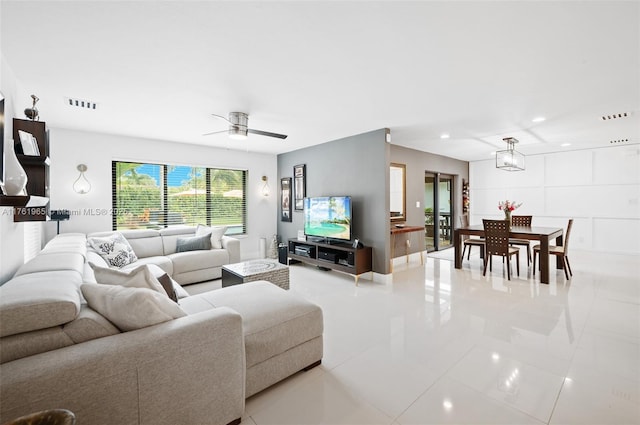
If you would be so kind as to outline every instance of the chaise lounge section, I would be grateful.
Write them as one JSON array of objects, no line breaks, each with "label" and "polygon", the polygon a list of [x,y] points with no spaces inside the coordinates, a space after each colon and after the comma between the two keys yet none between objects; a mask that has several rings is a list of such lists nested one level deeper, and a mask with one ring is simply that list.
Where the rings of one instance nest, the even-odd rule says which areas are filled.
[{"label": "chaise lounge section", "polygon": [[323,312],[317,305],[265,281],[252,282],[181,298],[178,304],[184,316],[138,329],[123,331],[89,305],[83,295],[84,286],[92,284],[92,272],[87,263],[86,236],[82,234],[69,234],[55,237],[41,253],[21,268],[13,279],[0,287],[0,423],[37,411],[63,407],[75,413],[79,423],[102,424],[220,424],[239,423],[246,398],[301,370],[320,364],[323,352]]}]

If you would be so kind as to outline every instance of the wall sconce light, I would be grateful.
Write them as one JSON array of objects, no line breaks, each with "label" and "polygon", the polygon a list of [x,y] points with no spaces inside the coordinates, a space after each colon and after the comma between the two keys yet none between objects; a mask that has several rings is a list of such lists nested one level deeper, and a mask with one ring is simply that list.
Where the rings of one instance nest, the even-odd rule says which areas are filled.
[{"label": "wall sconce light", "polygon": [[80,194],[84,194],[88,193],[91,189],[91,184],[87,179],[84,173],[87,171],[88,167],[84,164],[78,164],[77,169],[80,173],[79,177],[76,180],[73,185],[74,191]]},{"label": "wall sconce light", "polygon": [[267,179],[268,180],[266,176],[262,176],[261,180],[265,183],[264,184],[261,190],[261,194],[266,197],[268,197],[270,194],[270,190]]},{"label": "wall sconce light", "polygon": [[520,171],[525,170],[525,158],[523,154],[515,150],[515,144],[519,142],[516,138],[508,137],[503,139],[507,144],[507,150],[496,151],[496,168],[508,171]]}]

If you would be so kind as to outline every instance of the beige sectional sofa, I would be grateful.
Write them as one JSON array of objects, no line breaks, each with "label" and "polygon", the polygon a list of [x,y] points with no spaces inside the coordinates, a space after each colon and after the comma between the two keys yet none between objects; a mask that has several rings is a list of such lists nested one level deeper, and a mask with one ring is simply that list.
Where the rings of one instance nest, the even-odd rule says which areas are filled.
[{"label": "beige sectional sofa", "polygon": [[[323,350],[323,330],[322,311],[318,306],[268,282],[252,282],[181,298],[178,303],[185,316],[139,329],[124,332],[88,305],[82,293],[82,285],[95,285],[87,259],[91,257],[84,234],[67,234],[56,237],[33,259],[20,268],[14,278],[0,287],[0,424],[38,410],[65,408],[74,412],[81,424],[220,424],[239,423],[246,398],[301,370],[320,363]],[[157,245],[158,236],[144,231],[130,239],[141,260],[156,257],[171,258],[173,271],[188,281],[207,273],[174,266],[170,234],[160,235],[165,256],[145,255],[141,252],[158,253],[157,248],[144,251],[142,240],[147,238]]]},{"label": "beige sectional sofa", "polygon": [[[133,264],[128,265],[123,268],[128,269],[140,264],[154,264],[160,267],[181,285],[221,278],[221,267],[226,264],[236,263],[240,261],[240,240],[227,236],[221,236],[221,248],[213,248],[209,250],[200,250],[185,252],[176,252],[177,239],[195,235],[196,228],[187,226],[176,226],[158,230],[147,229],[141,230],[124,230],[120,232],[127,240],[139,259]],[[96,253],[89,249],[89,260],[106,267],[106,262]],[[115,232],[97,232],[88,234],[87,238],[102,237],[111,235]]]}]

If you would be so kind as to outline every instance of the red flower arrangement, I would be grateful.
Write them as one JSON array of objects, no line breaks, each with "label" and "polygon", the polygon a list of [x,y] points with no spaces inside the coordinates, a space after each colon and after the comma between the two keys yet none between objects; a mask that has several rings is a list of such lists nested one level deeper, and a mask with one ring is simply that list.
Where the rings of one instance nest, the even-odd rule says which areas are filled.
[{"label": "red flower arrangement", "polygon": [[506,200],[498,203],[498,209],[505,212],[505,218],[510,218],[511,212],[518,208],[523,204],[521,203],[517,203],[513,201]]}]

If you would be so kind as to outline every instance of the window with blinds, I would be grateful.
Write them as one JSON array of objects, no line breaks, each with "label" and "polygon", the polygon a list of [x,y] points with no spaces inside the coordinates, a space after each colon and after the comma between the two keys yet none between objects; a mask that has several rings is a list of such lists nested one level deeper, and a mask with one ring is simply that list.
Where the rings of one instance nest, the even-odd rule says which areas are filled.
[{"label": "window with blinds", "polygon": [[227,234],[246,234],[246,170],[237,170],[113,161],[112,166],[112,174],[113,188],[112,199],[114,211],[113,218],[113,230],[124,229],[149,228],[155,229],[177,225],[228,225]]}]

